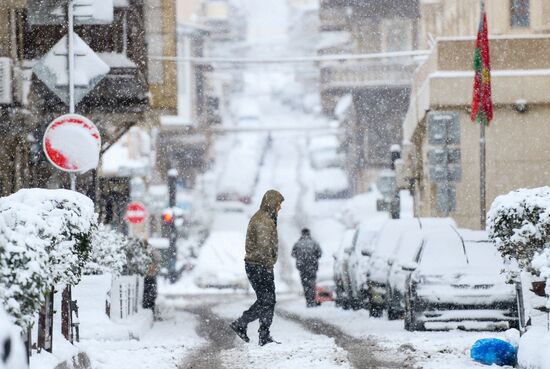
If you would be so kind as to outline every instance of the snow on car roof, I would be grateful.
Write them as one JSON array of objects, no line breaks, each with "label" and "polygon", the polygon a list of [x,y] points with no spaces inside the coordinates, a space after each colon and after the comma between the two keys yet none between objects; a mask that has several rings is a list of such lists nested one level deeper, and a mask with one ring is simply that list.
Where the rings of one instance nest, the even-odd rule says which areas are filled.
[{"label": "snow on car roof", "polygon": [[384,254],[389,255],[393,253],[400,239],[402,234],[410,230],[420,230],[420,224],[418,218],[407,218],[405,219],[393,219],[387,220],[380,232],[378,239],[374,246],[376,254]]},{"label": "snow on car roof", "polygon": [[361,223],[358,229],[358,234],[357,245],[360,247],[364,247],[369,245],[374,242],[378,233],[384,224],[388,219],[385,217],[374,216],[366,220]]},{"label": "snow on car roof", "polygon": [[316,191],[332,190],[336,191],[345,190],[349,188],[349,183],[348,178],[346,174],[342,169],[338,168],[328,168],[315,171],[315,178],[314,187]]},{"label": "snow on car roof", "polygon": [[450,227],[453,227],[455,223],[451,218],[419,218],[423,228],[419,230],[411,230],[407,231],[401,235],[399,243],[394,251],[397,259],[400,261],[406,262],[413,261],[427,233],[432,232],[437,229],[448,229],[453,232],[455,231]]},{"label": "snow on car roof", "polygon": [[333,135],[323,135],[321,136],[315,136],[311,137],[309,145],[309,150],[311,151],[331,149],[337,148],[339,145],[338,138]]}]

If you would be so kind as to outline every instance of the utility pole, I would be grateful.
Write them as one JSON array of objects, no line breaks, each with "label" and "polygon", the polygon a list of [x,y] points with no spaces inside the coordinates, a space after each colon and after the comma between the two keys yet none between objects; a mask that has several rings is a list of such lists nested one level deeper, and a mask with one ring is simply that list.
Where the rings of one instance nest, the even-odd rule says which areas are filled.
[{"label": "utility pole", "polygon": [[176,272],[177,250],[177,238],[176,217],[174,213],[176,206],[176,186],[177,174],[178,174],[176,169],[170,169],[167,174],[168,187],[169,197],[169,206],[172,213],[172,220],[169,225],[169,247],[168,251],[169,257],[169,266],[168,264],[169,279],[171,283],[175,283],[177,277]]},{"label": "utility pole", "polygon": [[[390,204],[390,211],[391,219],[400,219],[400,190],[396,180],[396,182],[393,195]],[[391,154],[391,169],[396,175],[396,161],[401,158],[401,149],[399,145],[392,145],[390,150]]]}]

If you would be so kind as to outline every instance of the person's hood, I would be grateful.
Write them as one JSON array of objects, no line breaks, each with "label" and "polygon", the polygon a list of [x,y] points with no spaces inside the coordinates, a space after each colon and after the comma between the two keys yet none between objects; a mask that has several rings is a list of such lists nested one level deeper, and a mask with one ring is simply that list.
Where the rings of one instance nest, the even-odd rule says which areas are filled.
[{"label": "person's hood", "polygon": [[261,204],[260,209],[269,213],[270,214],[276,214],[276,210],[279,205],[284,201],[284,197],[278,191],[274,190],[268,190],[264,195]]}]

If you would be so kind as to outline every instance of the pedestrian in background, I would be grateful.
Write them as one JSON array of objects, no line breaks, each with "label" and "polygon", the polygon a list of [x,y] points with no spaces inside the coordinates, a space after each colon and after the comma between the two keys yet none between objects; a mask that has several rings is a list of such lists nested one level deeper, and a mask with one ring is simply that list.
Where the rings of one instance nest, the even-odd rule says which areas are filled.
[{"label": "pedestrian in background", "polygon": [[159,251],[153,248],[149,248],[151,259],[147,269],[146,274],[144,278],[144,285],[143,308],[146,309],[152,309],[155,320],[158,318],[156,308],[156,301],[158,294],[158,287],[157,280],[160,267],[160,263],[161,257]]},{"label": "pedestrian in background", "polygon": [[299,272],[301,281],[304,291],[307,307],[312,307],[320,305],[315,300],[315,295],[316,277],[319,266],[319,260],[323,254],[320,246],[311,236],[310,230],[304,227],[301,232],[301,238],[294,244],[291,254],[296,260],[296,266]]},{"label": "pedestrian in background", "polygon": [[264,194],[260,208],[250,220],[247,231],[245,249],[245,270],[250,283],[256,294],[257,301],[236,320],[229,325],[241,339],[248,343],[247,328],[248,324],[258,319],[260,323],[259,332],[259,345],[263,346],[268,343],[277,342],[270,336],[270,327],[272,323],[276,301],[273,269],[278,257],[278,246],[277,217],[284,199],[278,191],[270,190]]}]

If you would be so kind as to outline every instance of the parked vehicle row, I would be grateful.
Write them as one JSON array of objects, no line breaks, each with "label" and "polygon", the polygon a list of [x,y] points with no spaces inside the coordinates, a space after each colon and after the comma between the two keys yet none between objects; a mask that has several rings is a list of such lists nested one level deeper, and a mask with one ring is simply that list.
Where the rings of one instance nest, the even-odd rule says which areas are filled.
[{"label": "parked vehicle row", "polygon": [[314,171],[313,183],[315,192],[315,201],[321,200],[342,199],[349,198],[351,194],[350,187],[350,183],[346,172],[342,169],[344,165],[344,157],[339,149],[340,143],[335,135],[324,134],[314,136],[310,138],[308,146],[309,157],[311,166]]},{"label": "parked vehicle row", "polygon": [[335,257],[334,278],[337,289],[337,303],[344,308],[368,309],[372,317],[381,317],[386,310],[388,319],[404,319],[406,329],[411,330],[463,328],[470,329],[515,327],[517,323],[517,312],[514,286],[505,283],[504,277],[500,272],[503,268],[503,261],[492,243],[488,241],[486,232],[457,229],[453,221],[448,218],[410,218],[395,220],[372,220],[347,233]]},{"label": "parked vehicle row", "polygon": [[251,133],[241,133],[236,140],[234,147],[229,153],[225,161],[225,166],[218,180],[216,196],[216,201],[238,201],[249,205],[256,186],[258,181],[260,168],[264,160],[269,144],[269,137],[267,134]]}]

